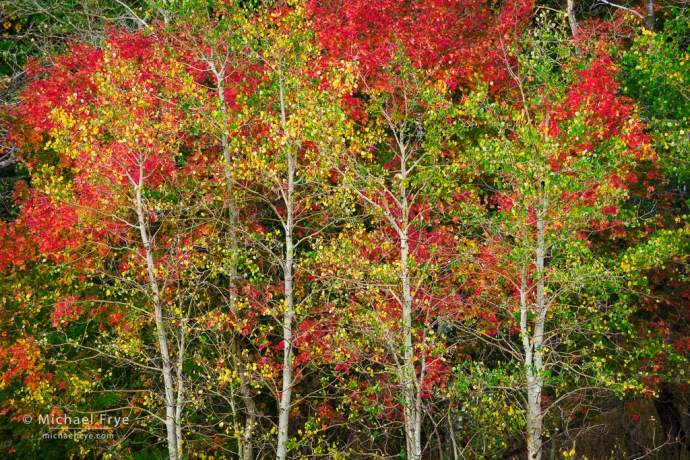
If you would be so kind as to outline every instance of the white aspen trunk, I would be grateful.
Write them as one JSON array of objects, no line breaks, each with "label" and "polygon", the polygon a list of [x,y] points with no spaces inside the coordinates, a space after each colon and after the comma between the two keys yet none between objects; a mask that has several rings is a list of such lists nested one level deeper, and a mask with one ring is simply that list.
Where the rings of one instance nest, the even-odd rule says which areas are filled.
[{"label": "white aspen trunk", "polygon": [[421,405],[422,401],[421,395],[421,391],[418,386],[415,386],[416,390],[415,395],[415,438],[415,446],[414,457],[411,457],[417,460],[421,460],[422,456],[422,441],[421,437],[422,431],[422,409]]},{"label": "white aspen trunk", "polygon": [[162,374],[164,385],[166,408],[166,417],[165,422],[169,455],[170,460],[178,460],[178,447],[177,432],[176,407],[174,393],[174,385],[170,355],[168,345],[168,341],[163,322],[162,306],[160,300],[160,291],[155,272],[154,258],[143,208],[142,188],[143,174],[143,167],[139,169],[139,184],[135,187],[137,215],[140,233],[146,254],[146,259],[150,288],[153,294],[154,312],[154,319],[157,331],[157,336],[161,353],[162,363]]},{"label": "white aspen trunk", "polygon": [[[227,105],[224,98],[224,89],[222,79],[222,74],[215,71],[217,80],[217,90],[223,117],[221,139],[223,151],[224,167],[227,189],[229,213],[229,230],[231,246],[232,260],[230,264],[230,283],[229,308],[238,317],[236,288],[237,276],[236,258],[239,247],[236,229],[237,223],[237,209],[233,195],[234,182],[232,173],[228,134]],[[253,460],[253,429],[257,422],[256,406],[249,388],[242,358],[242,351],[239,340],[235,340],[233,349],[235,355],[233,361],[236,367],[240,381],[240,394],[247,412],[244,429],[239,442],[239,457],[243,460]]]},{"label": "white aspen trunk", "polygon": [[421,403],[417,389],[412,336],[412,301],[410,277],[408,264],[409,252],[409,243],[406,233],[401,238],[401,255],[400,259],[403,294],[402,298],[403,302],[402,309],[404,351],[403,362],[403,368],[401,374],[401,380],[405,402],[404,419],[408,459],[419,460],[421,456]]},{"label": "white aspen trunk", "polygon": [[420,460],[422,452],[421,439],[421,397],[416,374],[412,332],[412,302],[411,283],[409,267],[409,239],[408,230],[409,204],[407,198],[406,186],[405,181],[407,177],[406,158],[406,150],[400,143],[401,157],[401,174],[400,197],[402,220],[400,239],[401,250],[400,255],[402,291],[402,311],[404,348],[403,367],[401,374],[401,382],[405,401],[404,420],[406,436],[407,454],[410,460]]},{"label": "white aspen trunk", "polygon": [[[285,288],[285,310],[283,320],[283,362],[282,385],[281,395],[279,407],[279,423],[277,453],[278,460],[285,460],[287,452],[286,442],[288,438],[289,418],[289,414],[291,403],[292,377],[293,366],[292,347],[292,322],[294,313],[292,269],[293,259],[293,251],[290,231],[289,238],[286,234]],[[288,216],[290,216],[290,211],[288,211]],[[290,222],[290,217],[288,217],[288,222]]]},{"label": "white aspen trunk", "polygon": [[256,406],[248,385],[240,350],[239,339],[236,339],[236,344],[235,348],[238,358],[237,363],[238,373],[240,380],[240,393],[244,403],[247,413],[247,417],[242,437],[240,441],[240,458],[243,460],[253,460],[253,430],[257,423],[257,415]]},{"label": "white aspen trunk", "polygon": [[184,358],[186,350],[186,327],[187,321],[184,319],[180,328],[178,348],[177,370],[177,400],[175,420],[176,420],[176,431],[177,451],[180,458],[183,458],[183,449],[182,426],[181,422],[182,418],[182,412],[184,408],[184,387],[183,372]]},{"label": "white aspen trunk", "polygon": [[[293,374],[292,335],[292,324],[294,313],[293,282],[293,269],[294,257],[293,238],[294,216],[294,196],[296,161],[289,146],[286,146],[288,169],[286,207],[285,245],[284,282],[285,309],[283,317],[283,360],[282,387],[280,395],[278,436],[277,445],[277,460],[285,460],[287,453],[286,443],[288,439],[289,415],[291,404],[291,397]],[[283,72],[279,69],[279,80],[281,119],[284,136],[287,136],[287,123],[285,109]]]},{"label": "white aspen trunk", "polygon": [[534,332],[530,339],[530,334],[527,327],[526,271],[523,272],[521,295],[521,329],[523,336],[523,348],[525,348],[525,359],[528,407],[526,413],[527,444],[528,460],[542,460],[542,447],[543,417],[541,403],[543,384],[543,362],[542,349],[544,336],[546,316],[548,308],[545,293],[545,218],[547,202],[542,193],[537,214],[537,238],[535,263],[537,280],[536,281],[535,315]]},{"label": "white aspen trunk", "polygon": [[654,0],[645,0],[645,5],[646,15],[644,20],[645,26],[649,31],[655,31],[655,19],[654,4]]},{"label": "white aspen trunk", "polygon": [[527,383],[528,387],[528,409],[526,415],[527,443],[528,460],[541,460],[542,454],[542,442],[541,437],[543,426],[541,414],[541,387],[538,375],[532,371],[528,371]]},{"label": "white aspen trunk", "polygon": [[574,8],[574,4],[575,0],[567,0],[567,14],[568,20],[572,35],[575,36],[577,35],[579,27],[575,15]]}]

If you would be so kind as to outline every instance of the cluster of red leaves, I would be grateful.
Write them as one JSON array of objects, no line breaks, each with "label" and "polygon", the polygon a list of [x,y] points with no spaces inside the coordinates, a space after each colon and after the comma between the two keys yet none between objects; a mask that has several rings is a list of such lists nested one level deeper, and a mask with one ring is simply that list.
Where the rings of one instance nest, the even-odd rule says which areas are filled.
[{"label": "cluster of red leaves", "polygon": [[30,389],[35,389],[43,380],[50,379],[52,375],[40,373],[42,368],[41,359],[41,353],[38,344],[31,338],[20,339],[15,343],[0,352],[0,381],[4,387],[17,379],[21,379],[22,383]]},{"label": "cluster of red leaves", "polygon": [[511,40],[525,24],[531,13],[533,3],[529,0],[509,2],[497,9],[495,2],[485,0],[454,0],[412,1],[386,0],[375,2],[360,0],[345,2],[330,0],[311,2],[310,8],[314,16],[315,27],[329,60],[356,59],[364,77],[371,77],[374,82],[385,87],[386,76],[383,70],[401,50],[413,63],[446,80],[451,89],[470,84],[476,73],[487,81],[506,80],[504,56],[500,53],[502,41]]},{"label": "cluster of red leaves", "polygon": [[637,159],[654,160],[654,154],[650,147],[650,137],[645,133],[643,124],[634,116],[635,108],[633,101],[618,94],[620,85],[616,79],[618,68],[604,50],[597,49],[595,57],[575,73],[575,81],[570,87],[564,101],[554,111],[552,122],[549,127],[549,135],[563,138],[562,124],[579,116],[584,116],[584,122],[588,134],[580,139],[576,139],[577,143],[569,142],[570,150],[564,150],[552,159],[551,166],[558,171],[571,155],[577,156],[584,152],[591,152],[604,142],[616,137],[620,138],[627,145],[629,154],[634,155]]},{"label": "cluster of red leaves", "polygon": [[4,271],[11,267],[21,269],[27,268],[31,262],[36,262],[44,258],[57,263],[64,262],[67,255],[66,251],[77,248],[83,240],[83,234],[75,226],[76,214],[74,210],[63,204],[57,204],[49,197],[35,190],[28,190],[22,186],[17,196],[19,200],[25,195],[29,197],[24,201],[23,211],[17,221],[8,223],[0,222],[0,240],[12,243],[4,251],[0,251],[0,270]]},{"label": "cluster of red leaves", "polygon": [[[60,107],[69,113],[75,113],[92,101],[95,96],[96,86],[93,77],[101,68],[104,51],[89,46],[75,43],[70,48],[70,52],[56,57],[52,66],[43,66],[37,61],[32,61],[29,65],[29,76],[33,79],[24,90],[25,94],[42,95],[38,97],[28,97],[18,106],[16,111],[17,119],[23,121],[27,125],[18,125],[19,132],[15,133],[15,139],[22,145],[35,148],[41,148],[44,137],[54,126],[51,116],[52,109]],[[29,158],[22,158],[26,165],[31,166],[34,162]]]}]

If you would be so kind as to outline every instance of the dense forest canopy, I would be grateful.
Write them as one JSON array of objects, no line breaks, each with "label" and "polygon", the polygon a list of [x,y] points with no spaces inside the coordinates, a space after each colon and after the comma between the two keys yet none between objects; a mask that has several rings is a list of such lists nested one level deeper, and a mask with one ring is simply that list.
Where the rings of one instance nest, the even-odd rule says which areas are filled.
[{"label": "dense forest canopy", "polygon": [[690,459],[690,195],[690,4],[676,0],[376,0],[18,0],[0,3],[0,452],[1,458],[186,459],[500,459]]}]

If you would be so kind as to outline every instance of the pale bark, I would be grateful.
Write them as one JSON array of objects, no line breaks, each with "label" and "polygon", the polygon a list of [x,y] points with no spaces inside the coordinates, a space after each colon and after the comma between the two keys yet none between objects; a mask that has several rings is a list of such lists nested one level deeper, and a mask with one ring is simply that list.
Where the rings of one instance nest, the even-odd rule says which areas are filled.
[{"label": "pale bark", "polygon": [[[294,313],[293,278],[294,251],[293,244],[294,214],[294,201],[296,160],[288,143],[286,150],[288,167],[287,188],[287,193],[285,197],[286,212],[285,233],[284,289],[285,302],[282,327],[283,331],[283,357],[282,388],[280,393],[277,450],[277,460],[284,460],[287,455],[287,448],[286,443],[288,439],[289,417],[293,379],[292,330],[292,324]],[[287,123],[285,107],[284,80],[279,63],[279,90],[281,118],[283,133],[287,138]]]},{"label": "pale bark", "polygon": [[655,19],[654,4],[654,0],[645,0],[645,9],[646,15],[644,20],[646,28],[650,31],[655,31]]},{"label": "pale bark", "polygon": [[567,15],[570,28],[571,28],[571,32],[573,36],[577,36],[579,27],[575,15],[574,8],[575,0],[567,0]]},{"label": "pale bark", "polygon": [[166,415],[165,422],[169,455],[170,460],[177,460],[179,452],[178,429],[179,419],[176,419],[176,406],[174,394],[174,382],[167,336],[164,325],[159,285],[156,277],[153,253],[144,211],[142,192],[142,183],[144,175],[143,161],[139,171],[139,184],[135,187],[136,201],[136,208],[141,239],[145,249],[147,270],[154,308],[154,320],[156,327],[162,362],[162,374],[164,385]]},{"label": "pale bark", "polygon": [[528,289],[527,274],[527,268],[523,266],[520,293],[520,327],[523,345],[524,355],[524,364],[526,373],[527,393],[526,428],[526,438],[528,459],[534,459],[533,455],[539,452],[539,445],[535,446],[535,441],[536,421],[533,408],[535,402],[533,397],[537,392],[534,391],[533,351],[528,322],[529,306],[527,302],[527,293]]},{"label": "pale bark", "polygon": [[182,456],[183,441],[181,420],[184,407],[184,385],[183,372],[184,358],[186,350],[186,327],[187,321],[184,319],[179,331],[178,341],[177,378],[177,401],[175,414],[176,426],[177,453]]},{"label": "pale bark", "polygon": [[243,359],[241,359],[242,355],[240,351],[239,339],[235,339],[235,356],[237,356],[236,366],[240,381],[240,394],[245,405],[246,415],[245,425],[240,443],[240,458],[243,460],[253,460],[254,452],[253,431],[257,424],[257,409],[248,384],[248,378],[245,372]]},{"label": "pale bark", "polygon": [[[219,72],[212,64],[212,68],[217,80],[217,91],[222,115],[221,138],[229,213],[229,231],[231,248],[229,307],[232,313],[238,316],[236,285],[238,277],[236,259],[239,249],[237,233],[237,208],[233,194],[234,190],[234,180],[232,172],[228,128],[228,113],[223,84],[225,70]],[[253,460],[253,430],[257,423],[257,415],[256,406],[250,391],[242,357],[242,350],[239,340],[235,340],[231,351],[234,355],[232,360],[237,370],[240,381],[240,395],[242,399],[247,413],[243,432],[239,441],[239,457],[243,460]]]},{"label": "pale bark", "polygon": [[421,459],[422,450],[421,439],[421,396],[417,379],[415,364],[415,356],[412,338],[412,307],[411,276],[409,268],[409,205],[407,195],[406,182],[408,174],[407,165],[407,149],[401,141],[399,145],[401,158],[400,181],[400,199],[402,219],[399,232],[400,244],[400,254],[402,294],[402,305],[403,339],[404,344],[403,367],[401,374],[401,381],[405,402],[404,419],[408,459],[415,460]]},{"label": "pale bark", "polygon": [[[393,355],[404,402],[404,429],[405,433],[407,458],[414,460],[422,459],[422,413],[421,382],[424,372],[423,361],[421,375],[417,376],[413,338],[413,321],[412,306],[413,302],[412,285],[412,274],[410,273],[409,220],[411,205],[408,199],[408,193],[406,182],[412,168],[408,168],[408,149],[401,132],[396,135],[397,147],[400,155],[399,194],[395,197],[399,206],[401,217],[399,222],[388,207],[379,205],[364,193],[356,188],[353,189],[360,197],[371,205],[380,209],[396,233],[400,244],[399,271],[399,277],[401,290],[400,296],[395,295],[401,307],[403,355],[401,363],[397,344],[391,344],[390,349]],[[398,129],[387,116],[385,112],[381,112],[391,130],[397,133]]]},{"label": "pale bark", "polygon": [[416,382],[416,371],[414,363],[414,352],[412,338],[412,306],[411,283],[408,264],[409,252],[409,243],[406,230],[400,239],[401,253],[400,257],[402,285],[403,290],[402,303],[403,337],[404,345],[403,368],[401,374],[401,380],[405,401],[405,427],[408,458],[416,460],[421,459],[421,402]]},{"label": "pale bark", "polygon": [[543,418],[541,402],[543,383],[543,363],[542,348],[544,340],[545,324],[548,307],[545,292],[545,275],[544,271],[545,263],[545,216],[547,201],[542,194],[537,212],[537,238],[535,252],[536,284],[535,311],[534,331],[531,333],[528,326],[528,314],[530,309],[527,300],[528,283],[526,266],[523,270],[521,285],[521,331],[523,343],[527,390],[526,431],[526,437],[528,460],[542,460],[542,448]]},{"label": "pale bark", "polygon": [[617,4],[612,3],[607,0],[600,0],[602,3],[608,5],[612,7],[626,11],[632,14],[640,19],[644,21],[645,20],[645,16],[644,16],[637,11]]}]

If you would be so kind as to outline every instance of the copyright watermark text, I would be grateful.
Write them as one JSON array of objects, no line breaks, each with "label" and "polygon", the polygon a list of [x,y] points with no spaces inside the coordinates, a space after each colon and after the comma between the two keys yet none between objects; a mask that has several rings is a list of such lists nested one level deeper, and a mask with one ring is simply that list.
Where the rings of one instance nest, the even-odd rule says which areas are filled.
[{"label": "copyright watermark text", "polygon": [[[36,422],[40,425],[46,425],[53,429],[60,429],[64,428],[73,429],[93,429],[116,428],[124,427],[129,425],[130,421],[129,417],[121,417],[105,414],[82,416],[43,414],[38,414]],[[27,414],[20,417],[23,423],[28,425],[34,423],[34,416]]]}]

